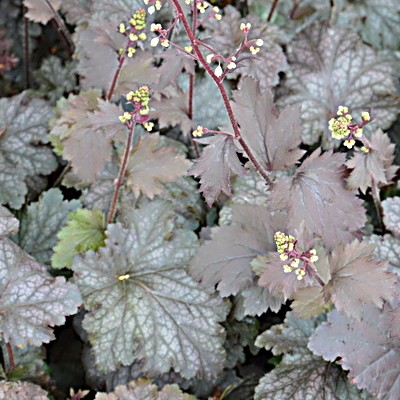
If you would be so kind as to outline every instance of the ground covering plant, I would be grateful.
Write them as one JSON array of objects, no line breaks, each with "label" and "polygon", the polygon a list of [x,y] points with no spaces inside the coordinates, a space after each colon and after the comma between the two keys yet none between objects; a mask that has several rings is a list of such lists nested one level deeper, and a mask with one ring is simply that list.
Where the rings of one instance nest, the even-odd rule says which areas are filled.
[{"label": "ground covering plant", "polygon": [[217,1],[181,0],[12,0],[0,3],[0,301],[1,364],[0,399],[203,400],[345,400],[368,399],[396,400],[400,399],[400,190],[398,177],[399,97],[400,3],[396,1],[258,0]]}]

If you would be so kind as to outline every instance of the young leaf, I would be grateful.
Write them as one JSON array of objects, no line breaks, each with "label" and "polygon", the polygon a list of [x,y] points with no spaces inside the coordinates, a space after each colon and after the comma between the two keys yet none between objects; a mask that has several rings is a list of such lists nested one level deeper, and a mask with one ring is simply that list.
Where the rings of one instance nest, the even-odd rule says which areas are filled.
[{"label": "young leaf", "polygon": [[103,393],[97,393],[95,400],[150,400],[148,399],[157,400],[195,400],[197,399],[193,396],[182,392],[177,385],[170,385],[164,386],[160,392],[157,387],[149,381],[144,379],[139,379],[139,380],[130,382],[127,386],[117,386],[114,392],[109,394]]},{"label": "young leaf", "polygon": [[345,370],[349,370],[349,378],[360,388],[364,388],[376,395],[378,399],[393,400],[398,399],[399,389],[400,360],[399,345],[399,338],[390,336],[390,327],[388,315],[392,311],[388,310],[380,311],[374,307],[368,305],[363,307],[360,320],[353,319],[336,310],[328,313],[328,321],[320,326],[310,340],[309,347],[314,353],[322,356],[327,360],[334,361],[340,356],[340,363]]},{"label": "young leaf", "polygon": [[217,323],[224,320],[227,310],[221,299],[200,288],[187,274],[185,266],[196,250],[197,238],[191,231],[173,229],[173,213],[169,204],[161,201],[153,201],[141,209],[132,211],[129,222],[130,228],[125,230],[120,224],[110,225],[107,231],[106,245],[96,253],[92,251],[75,257],[73,267],[76,281],[83,294],[85,307],[90,312],[84,316],[83,327],[88,333],[95,355],[98,368],[104,371],[113,371],[121,365],[129,365],[135,360],[143,360],[143,370],[153,375],[168,372],[171,368],[188,379],[197,375],[207,378],[214,376],[221,370],[224,362],[223,339],[223,328]]},{"label": "young leaf", "polygon": [[23,3],[28,10],[25,14],[25,17],[34,22],[38,22],[43,24],[47,24],[50,20],[54,18],[54,12],[58,11],[61,5],[61,0],[48,0],[51,6],[50,8],[48,4],[45,0],[24,0]]},{"label": "young leaf", "polygon": [[3,239],[5,237],[10,236],[18,231],[19,227],[19,222],[14,216],[11,212],[4,207],[0,205],[0,239]]},{"label": "young leaf", "polygon": [[63,277],[54,278],[47,272],[47,268],[34,260],[14,243],[7,239],[1,239],[0,244],[0,271],[1,275],[0,288],[1,295],[0,305],[2,312],[2,317],[0,323],[0,329],[4,340],[18,346],[29,344],[39,346],[43,343],[47,343],[54,338],[52,327],[56,325],[62,325],[65,321],[65,316],[75,314],[82,301],[80,294],[76,286],[70,283],[66,283]]},{"label": "young leaf", "polygon": [[49,264],[53,252],[53,248],[57,242],[57,234],[64,225],[67,219],[67,215],[79,208],[80,204],[79,200],[64,201],[62,193],[59,189],[52,189],[42,194],[40,201],[30,204],[24,213],[20,216],[20,229],[14,239],[17,244],[39,262]]},{"label": "young leaf", "polygon": [[89,210],[80,209],[68,215],[67,225],[60,230],[57,235],[59,241],[53,249],[54,251],[51,261],[53,268],[58,268],[71,267],[73,258],[77,253],[86,252],[89,250],[96,250],[104,245],[105,235],[105,215],[100,211],[95,209],[91,211]]},{"label": "young leaf", "polygon": [[234,294],[253,285],[253,274],[250,263],[256,256],[274,250],[276,246],[273,237],[274,233],[284,225],[283,216],[278,213],[272,216],[270,211],[265,207],[260,207],[245,205],[233,205],[232,225],[212,228],[211,233],[212,240],[205,242],[191,262],[189,271],[194,278],[202,282],[204,287],[212,287],[216,284],[222,298]]},{"label": "young leaf", "polygon": [[200,176],[200,193],[201,191],[210,207],[217,199],[222,191],[229,196],[231,195],[231,174],[244,175],[245,171],[238,158],[237,152],[237,148],[235,144],[235,137],[221,134],[210,137],[196,140],[202,144],[208,145],[203,151],[201,156],[190,169],[188,173],[194,176]]},{"label": "young leaf", "polygon": [[349,177],[347,179],[348,187],[351,189],[359,189],[365,194],[368,188],[372,186],[373,181],[380,186],[387,185],[391,183],[398,169],[398,166],[392,165],[394,160],[394,151],[395,145],[391,143],[389,137],[379,129],[372,135],[370,140],[372,147],[367,153],[361,152],[355,153],[353,157],[346,162],[346,166],[352,170]]},{"label": "young leaf", "polygon": [[0,399],[15,400],[48,400],[48,393],[39,386],[29,382],[14,382],[2,381],[0,384]]},{"label": "young leaf", "polygon": [[366,220],[365,210],[362,206],[362,201],[350,191],[345,189],[343,180],[345,155],[341,153],[334,154],[330,151],[320,155],[321,150],[317,149],[308,157],[296,171],[295,176],[288,178],[283,178],[274,185],[272,189],[271,201],[273,206],[282,211],[286,210],[289,225],[293,230],[298,228],[304,219],[309,233],[315,233],[321,237],[326,247],[331,249],[341,242],[345,243],[354,239],[354,233],[363,226]]},{"label": "young leaf", "polygon": [[0,184],[1,188],[0,195],[0,204],[8,204],[13,208],[18,209],[22,206],[27,190],[26,182],[29,177],[39,175],[47,175],[55,170],[57,163],[50,149],[42,145],[48,142],[47,135],[48,120],[52,114],[50,108],[43,100],[38,99],[28,100],[27,91],[11,98],[0,98]]},{"label": "young leaf", "polygon": [[333,251],[330,261],[331,279],[323,289],[324,298],[332,300],[338,310],[344,312],[349,316],[357,318],[361,317],[362,309],[366,303],[381,308],[384,300],[391,301],[394,295],[393,291],[396,280],[396,276],[387,272],[385,268],[385,263],[377,261],[373,259],[373,252],[374,246],[365,242],[359,242],[355,239],[352,243],[345,245],[341,244]]},{"label": "young leaf", "polygon": [[392,231],[395,236],[400,236],[400,197],[394,197],[392,198],[388,198],[383,201],[382,205],[384,212],[384,223],[387,228]]},{"label": "young leaf", "polygon": [[316,143],[323,134],[322,141],[324,147],[333,147],[333,141],[328,126],[329,119],[336,114],[338,106],[345,105],[353,112],[358,114],[372,107],[377,122],[382,129],[388,128],[396,117],[399,107],[396,85],[396,69],[393,61],[386,56],[376,52],[369,46],[363,44],[357,34],[351,31],[335,27],[328,28],[326,23],[315,23],[303,31],[288,45],[288,60],[291,68],[284,83],[285,94],[280,101],[285,105],[302,104],[302,118],[304,123],[303,140],[306,144]]},{"label": "young leaf", "polygon": [[168,183],[176,181],[179,177],[185,175],[191,163],[182,155],[178,155],[176,150],[172,147],[163,147],[160,141],[160,137],[155,135],[148,135],[138,140],[138,143],[132,151],[127,168],[127,184],[132,190],[136,198],[142,193],[151,199],[160,194],[165,190],[163,183]]},{"label": "young leaf", "polygon": [[272,97],[272,93],[268,91],[264,93],[260,92],[259,84],[253,79],[249,77],[243,77],[239,90],[233,93],[234,102],[232,105],[237,120],[241,128],[241,132],[242,136],[260,164],[268,171],[286,169],[293,165],[301,158],[305,151],[297,148],[301,142],[301,137],[302,131],[300,106],[287,107],[280,114],[275,110]]}]

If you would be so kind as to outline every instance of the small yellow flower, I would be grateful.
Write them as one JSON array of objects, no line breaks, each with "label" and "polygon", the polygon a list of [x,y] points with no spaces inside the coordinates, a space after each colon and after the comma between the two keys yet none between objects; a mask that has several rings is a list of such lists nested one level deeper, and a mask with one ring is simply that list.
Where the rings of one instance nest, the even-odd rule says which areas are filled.
[{"label": "small yellow flower", "polygon": [[129,47],[127,50],[127,56],[130,58],[132,58],[134,53],[136,52],[136,49],[132,47]]},{"label": "small yellow flower", "polygon": [[147,10],[150,15],[154,14],[155,10],[156,10],[154,6],[153,5],[149,7],[148,10]]},{"label": "small yellow flower", "polygon": [[156,0],[155,5],[155,7],[157,11],[161,10],[162,6],[162,4],[160,0]]},{"label": "small yellow flower", "polygon": [[154,126],[154,123],[152,122],[147,122],[143,124],[144,128],[149,132],[151,132]]},{"label": "small yellow flower", "polygon": [[358,138],[362,137],[363,132],[362,128],[358,128],[354,133],[354,136]]},{"label": "small yellow flower", "polygon": [[118,276],[118,280],[121,281],[123,281],[129,279],[130,275],[128,274],[124,274],[126,275],[122,275]]},{"label": "small yellow flower", "polygon": [[285,273],[289,273],[293,271],[293,268],[289,265],[283,265],[283,268]]},{"label": "small yellow flower", "polygon": [[119,116],[119,120],[123,123],[132,119],[132,115],[128,112],[123,112],[125,113],[121,116]]},{"label": "small yellow flower", "polygon": [[136,34],[132,33],[129,34],[129,39],[134,42],[135,41],[139,40],[138,39],[138,36]]},{"label": "small yellow flower", "polygon": [[343,106],[339,106],[338,108],[337,115],[340,116],[348,113],[349,111],[348,107]]},{"label": "small yellow flower", "polygon": [[126,27],[124,23],[120,23],[119,28],[119,32],[121,33],[125,33],[126,31]]},{"label": "small yellow flower", "polygon": [[204,14],[207,8],[208,8],[208,4],[205,2],[201,2],[197,4],[197,9],[198,9],[200,13]]},{"label": "small yellow flower", "polygon": [[138,35],[139,39],[143,41],[147,39],[147,37],[146,33],[143,32]]},{"label": "small yellow flower", "polygon": [[255,43],[256,43],[257,46],[262,47],[264,43],[265,42],[261,39],[257,39]]},{"label": "small yellow flower", "polygon": [[153,33],[154,32],[162,30],[162,25],[158,23],[159,24],[152,23],[150,29]]},{"label": "small yellow flower", "polygon": [[251,45],[249,49],[252,54],[255,55],[260,51],[260,48],[252,46]]},{"label": "small yellow flower", "polygon": [[150,46],[152,47],[156,47],[157,46],[159,42],[159,38],[158,37],[154,37],[150,42]]},{"label": "small yellow flower", "polygon": [[190,45],[186,46],[185,45],[184,49],[186,52],[191,53],[193,49],[194,48]]},{"label": "small yellow flower", "polygon": [[344,146],[350,149],[354,146],[355,142],[355,140],[351,139],[350,140],[346,140],[343,142]]},{"label": "small yellow flower", "polygon": [[283,261],[289,260],[287,259],[289,258],[287,254],[282,253],[281,255],[280,253],[280,259]]},{"label": "small yellow flower", "polygon": [[203,126],[197,126],[196,130],[192,132],[192,135],[195,137],[200,137],[204,134],[204,130]]},{"label": "small yellow flower", "polygon": [[210,63],[212,62],[214,55],[215,54],[208,54],[206,57],[206,59],[207,63],[211,64]]},{"label": "small yellow flower", "polygon": [[166,39],[164,39],[160,42],[161,46],[165,47],[165,48],[169,47],[170,43],[169,45],[169,40],[165,38]]},{"label": "small yellow flower", "polygon": [[241,23],[240,26],[240,30],[242,31],[246,31],[250,30],[251,26],[251,23]]},{"label": "small yellow flower", "polygon": [[369,153],[370,149],[364,146],[363,145],[360,149],[361,151],[365,153]]},{"label": "small yellow flower", "polygon": [[364,121],[370,121],[371,119],[369,112],[363,112],[362,111],[361,116]]},{"label": "small yellow flower", "polygon": [[227,66],[228,69],[231,70],[235,68],[236,68],[237,64],[232,61],[228,63]]},{"label": "small yellow flower", "polygon": [[217,77],[221,77],[223,74],[223,70],[221,66],[219,65],[218,65],[215,70],[214,72]]}]

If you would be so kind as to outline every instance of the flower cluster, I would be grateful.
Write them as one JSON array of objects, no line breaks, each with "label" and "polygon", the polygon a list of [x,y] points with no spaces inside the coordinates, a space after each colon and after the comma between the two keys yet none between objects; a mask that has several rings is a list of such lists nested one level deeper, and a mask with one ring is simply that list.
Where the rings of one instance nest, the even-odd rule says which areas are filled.
[{"label": "flower cluster", "polygon": [[353,123],[353,118],[349,111],[348,107],[342,106],[338,106],[337,117],[330,119],[329,124],[329,129],[332,133],[332,137],[339,140],[345,139],[344,144],[347,148],[351,149],[354,145],[356,140],[362,137],[363,133],[363,127],[372,120],[368,112],[362,112],[361,115],[362,120],[358,123]]},{"label": "flower cluster", "polygon": [[124,111],[123,115],[119,116],[119,120],[123,123],[130,127],[131,127],[134,122],[142,123],[149,132],[153,128],[153,123],[148,122],[150,109],[149,110],[150,91],[148,86],[141,86],[138,90],[134,91],[130,91],[125,97],[126,100],[123,105]]},{"label": "flower cluster", "polygon": [[251,23],[241,23],[240,25],[240,29],[245,35],[245,40],[243,44],[245,48],[246,47],[250,49],[248,50],[254,55],[255,55],[260,51],[260,47],[262,47],[264,43],[265,42],[261,39],[256,39],[248,40],[248,35],[252,26]]},{"label": "flower cluster", "polygon": [[147,36],[144,30],[146,27],[146,11],[143,9],[138,9],[132,16],[129,20],[128,24],[121,22],[118,28],[118,31],[129,39],[128,43],[125,49],[121,48],[118,51],[121,57],[125,53],[130,59],[136,51],[136,47],[138,42],[146,40]]},{"label": "flower cluster", "polygon": [[293,236],[285,234],[279,231],[275,233],[274,238],[277,246],[277,250],[280,255],[280,260],[289,262],[283,266],[283,268],[285,273],[290,273],[294,270],[298,280],[302,280],[305,275],[307,271],[307,267],[311,266],[314,271],[315,269],[312,264],[318,260],[315,249],[310,249],[309,251],[300,253],[296,248],[297,240]]},{"label": "flower cluster", "polygon": [[147,10],[149,14],[153,14],[157,9],[157,11],[161,10],[162,6],[162,2],[159,0],[143,0],[144,4],[149,6],[148,10]]}]

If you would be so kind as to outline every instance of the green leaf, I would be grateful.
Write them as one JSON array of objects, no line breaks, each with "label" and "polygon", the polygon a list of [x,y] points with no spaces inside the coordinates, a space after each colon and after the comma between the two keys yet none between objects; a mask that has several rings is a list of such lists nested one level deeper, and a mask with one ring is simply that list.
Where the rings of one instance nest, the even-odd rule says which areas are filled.
[{"label": "green leaf", "polygon": [[55,170],[57,163],[50,149],[42,145],[47,142],[47,130],[48,120],[52,114],[46,102],[37,98],[29,101],[26,91],[11,98],[4,98],[0,99],[0,204],[9,204],[12,208],[19,209],[23,204],[24,198],[28,191],[26,182],[29,177],[48,174]]},{"label": "green leaf", "polygon": [[[397,116],[400,102],[396,87],[397,77],[395,62],[389,55],[385,55],[364,44],[355,32],[335,27],[329,27],[324,23],[315,23],[300,33],[288,46],[288,60],[291,68],[285,81],[283,90],[285,94],[280,100],[283,105],[302,104],[303,134],[303,141],[307,144],[314,144],[322,137],[322,143],[324,147],[329,148],[336,146],[336,142],[331,136],[328,126],[328,121],[336,114],[338,106],[348,106],[352,113],[358,114],[369,109],[374,109],[375,129],[377,124],[383,129],[388,128]],[[365,127],[366,131],[373,128]]]},{"label": "green leaf", "polygon": [[17,235],[13,238],[19,246],[41,263],[49,264],[53,252],[53,248],[57,242],[57,234],[64,225],[67,220],[67,215],[79,208],[80,204],[79,200],[64,201],[62,193],[59,189],[52,189],[43,193],[38,202],[31,203],[25,211],[20,215],[20,228]]},{"label": "green leaf", "polygon": [[143,379],[138,379],[140,380],[130,382],[127,386],[118,386],[113,393],[106,394],[104,393],[98,393],[95,398],[95,400],[150,400],[148,399],[157,400],[195,400],[197,399],[193,396],[182,392],[177,385],[170,385],[164,386],[160,392],[156,385],[150,383],[150,381]]},{"label": "green leaf", "polygon": [[170,204],[160,201],[153,201],[141,209],[132,211],[129,220],[130,229],[124,229],[120,224],[110,225],[107,231],[106,245],[96,253],[92,251],[75,257],[73,267],[76,282],[84,295],[85,308],[90,312],[84,316],[83,327],[88,332],[99,370],[113,371],[121,365],[129,365],[136,360],[143,360],[143,370],[153,374],[168,372],[171,368],[187,379],[197,375],[208,379],[221,371],[224,361],[223,328],[217,323],[224,320],[228,308],[219,298],[200,288],[186,272],[186,266],[197,246],[197,238],[192,232],[178,229],[174,230],[173,214]]},{"label": "green leaf", "polygon": [[96,209],[91,211],[89,210],[79,209],[69,215],[67,225],[61,229],[57,235],[59,242],[54,248],[54,253],[51,259],[52,265],[55,268],[71,267],[73,258],[76,254],[90,250],[96,250],[104,245],[105,235],[105,217],[103,213]]},{"label": "green leaf", "polygon": [[48,400],[47,392],[43,390],[40,386],[27,382],[12,382],[2,381],[0,384],[0,399],[15,400]]},{"label": "green leaf", "polygon": [[7,239],[1,239],[0,244],[0,307],[2,311],[0,321],[0,329],[4,340],[18,346],[23,346],[30,344],[38,346],[55,338],[52,329],[53,325],[62,325],[65,321],[65,316],[75,314],[82,301],[81,296],[76,286],[70,283],[66,283],[63,277],[54,278],[47,272],[47,268],[34,260],[14,243]]}]

